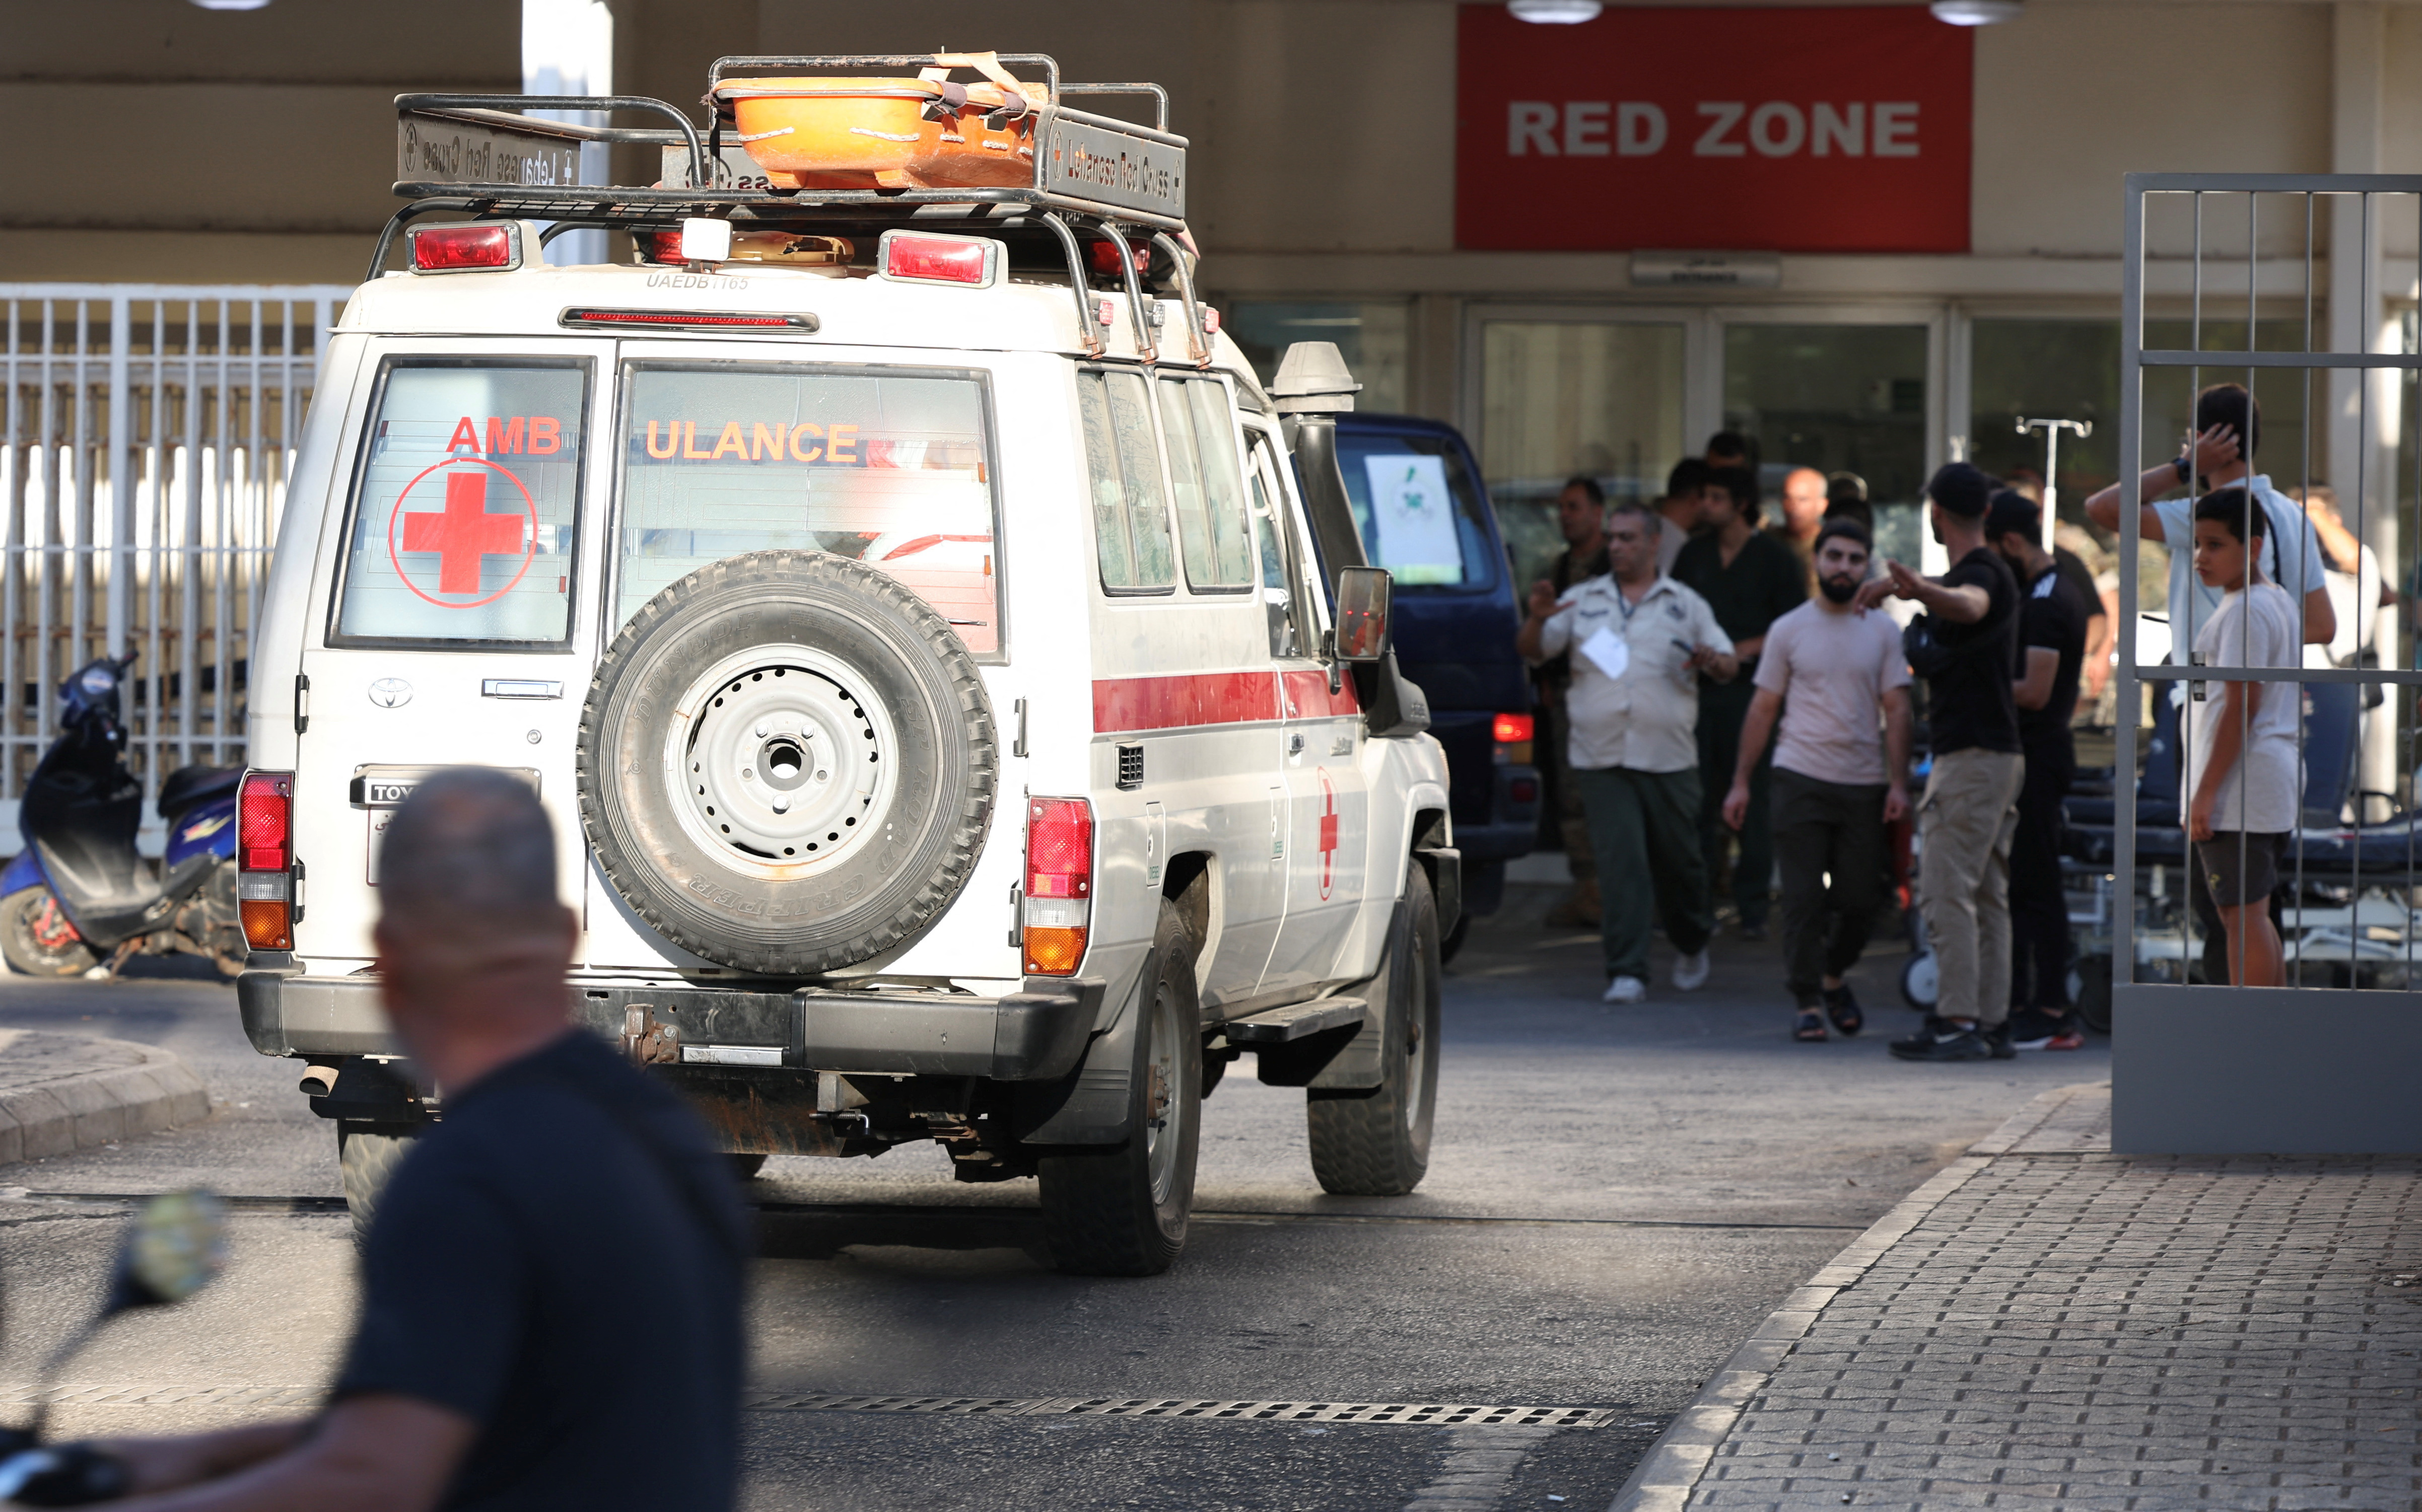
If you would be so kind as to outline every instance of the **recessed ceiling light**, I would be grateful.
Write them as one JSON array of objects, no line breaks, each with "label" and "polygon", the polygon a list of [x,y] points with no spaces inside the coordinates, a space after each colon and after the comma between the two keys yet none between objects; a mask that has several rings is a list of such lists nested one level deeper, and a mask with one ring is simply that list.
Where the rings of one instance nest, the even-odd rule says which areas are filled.
[{"label": "recessed ceiling light", "polygon": [[1508,8],[1517,19],[1533,23],[1564,24],[1582,23],[1596,19],[1604,8],[1599,0],[1509,0]]},{"label": "recessed ceiling light", "polygon": [[2023,0],[1934,0],[1928,8],[1937,20],[1953,25],[1976,26],[1996,24],[2017,20],[2023,12]]},{"label": "recessed ceiling light", "polygon": [[244,11],[264,8],[272,0],[191,0],[192,4],[201,8],[216,11]]}]

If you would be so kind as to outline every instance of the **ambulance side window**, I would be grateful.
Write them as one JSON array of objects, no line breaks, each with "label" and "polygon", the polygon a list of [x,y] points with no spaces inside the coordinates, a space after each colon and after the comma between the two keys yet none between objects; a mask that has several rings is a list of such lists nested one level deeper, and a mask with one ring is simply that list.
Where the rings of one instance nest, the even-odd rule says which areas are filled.
[{"label": "ambulance side window", "polygon": [[1162,423],[1167,440],[1184,563],[1189,587],[1198,592],[1245,592],[1252,586],[1253,571],[1243,492],[1235,458],[1235,430],[1225,386],[1215,379],[1163,379],[1158,382]]},{"label": "ambulance side window", "polygon": [[1266,616],[1271,654],[1283,659],[1309,656],[1310,638],[1294,585],[1298,580],[1293,565],[1298,554],[1287,524],[1286,506],[1268,437],[1263,432],[1250,431],[1252,468],[1250,479],[1251,523],[1257,545],[1260,592]]},{"label": "ambulance side window", "polygon": [[1102,585],[1111,592],[1172,592],[1176,569],[1169,526],[1167,497],[1146,382],[1141,375],[1124,370],[1084,370],[1077,375]]},{"label": "ambulance side window", "polygon": [[569,644],[574,553],[590,367],[586,361],[392,359],[381,373],[377,405],[362,447],[341,565],[342,585],[329,645],[423,645],[433,649],[490,647],[560,647]]}]

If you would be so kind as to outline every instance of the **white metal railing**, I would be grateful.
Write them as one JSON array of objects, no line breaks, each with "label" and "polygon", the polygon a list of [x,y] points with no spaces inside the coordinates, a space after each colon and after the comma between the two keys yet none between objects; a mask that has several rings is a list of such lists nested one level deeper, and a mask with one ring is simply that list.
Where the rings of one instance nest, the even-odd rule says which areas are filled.
[{"label": "white metal railing", "polygon": [[[241,763],[248,655],[291,460],[326,335],[351,291],[346,288],[0,284],[8,318],[0,402],[0,516],[5,518],[5,553],[0,554],[0,798],[9,811],[55,729],[57,685],[67,673],[102,653],[140,652],[125,686],[131,761],[150,793],[179,765]],[[12,822],[0,851],[16,849]]]}]

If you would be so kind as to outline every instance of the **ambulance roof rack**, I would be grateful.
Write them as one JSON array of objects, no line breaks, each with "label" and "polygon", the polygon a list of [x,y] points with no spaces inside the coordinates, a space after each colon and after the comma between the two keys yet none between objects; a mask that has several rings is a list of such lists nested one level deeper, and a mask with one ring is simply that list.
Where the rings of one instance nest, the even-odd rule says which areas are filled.
[{"label": "ambulance roof rack", "polygon": [[[399,94],[397,195],[408,200],[380,236],[369,275],[379,276],[405,223],[433,212],[555,222],[549,236],[577,226],[667,230],[690,218],[728,219],[736,229],[869,237],[892,228],[958,229],[1023,242],[1055,243],[1064,257],[1089,350],[1100,350],[1079,235],[1118,247],[1152,246],[1152,275],[1174,274],[1188,308],[1188,350],[1205,362],[1209,352],[1194,307],[1184,212],[1187,140],[1167,132],[1168,93],[1152,84],[1062,84],[1056,61],[1044,55],[1002,55],[1000,65],[1044,70],[1045,103],[1036,108],[1033,183],[990,188],[788,190],[736,186],[735,180],[760,174],[741,146],[726,144],[720,112],[701,134],[686,112],[663,101],[635,96]],[[946,55],[729,56],[710,70],[711,87],[744,70],[920,69],[947,66]],[[582,184],[581,148],[588,143],[653,146],[662,149],[663,179],[651,187]],[[1155,101],[1154,127],[1069,108],[1062,101],[1074,95],[1142,95]],[[646,112],[670,121],[670,127],[612,127],[531,117],[528,111]],[[1141,349],[1152,349],[1133,256],[1108,257],[1127,290]]]}]

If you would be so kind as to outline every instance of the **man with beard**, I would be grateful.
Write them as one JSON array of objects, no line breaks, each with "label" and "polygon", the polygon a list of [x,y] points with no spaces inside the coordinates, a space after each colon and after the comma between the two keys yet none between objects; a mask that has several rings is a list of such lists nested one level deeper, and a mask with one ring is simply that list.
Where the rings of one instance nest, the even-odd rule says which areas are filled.
[{"label": "man with beard", "polygon": [[1921,863],[1919,902],[1939,967],[1938,1010],[1925,1030],[1889,1045],[1895,1059],[1970,1062],[2015,1054],[2003,1033],[2009,999],[2008,864],[2023,765],[2013,694],[2018,645],[2019,589],[2007,564],[1987,544],[1984,529],[1993,481],[1971,464],[1955,461],[1938,470],[1927,485],[1928,526],[1952,561],[1950,570],[1934,580],[1888,558],[1885,576],[1864,585],[1856,602],[1872,610],[1893,596],[1914,601],[1926,611],[1903,641],[1915,671],[1927,684],[1932,764],[1919,806]]},{"label": "man with beard", "polygon": [[1908,668],[1894,621],[1852,603],[1867,573],[1872,547],[1867,530],[1853,520],[1834,518],[1821,523],[1813,549],[1819,596],[1775,619],[1768,631],[1722,818],[1737,830],[1748,817],[1756,765],[1780,719],[1772,772],[1772,832],[1781,881],[1780,912],[1788,987],[1796,1001],[1795,1039],[1813,1042],[1828,1039],[1827,1022],[1845,1037],[1860,1032],[1864,1017],[1845,975],[1860,958],[1879,901],[1888,827],[1908,813],[1906,776],[1911,725]]},{"label": "man with beard", "polygon": [[2010,853],[2008,903],[2012,935],[2011,1044],[2018,1049],[2075,1050],[2084,1040],[2071,1020],[2067,986],[2069,943],[2067,901],[2061,884],[2062,803],[2073,778],[2076,756],[2069,725],[2075,710],[2087,634],[2088,606],[2068,576],[2041,544],[2041,507],[2012,489],[1992,495],[1986,519],[1987,539],[2009,566],[2019,584],[2021,657],[2013,688],[2024,771]]}]

